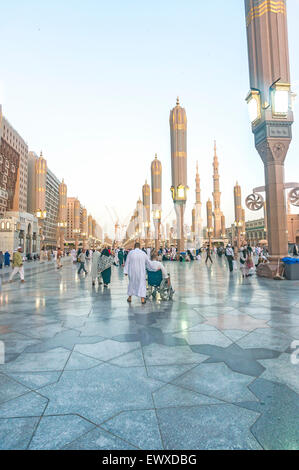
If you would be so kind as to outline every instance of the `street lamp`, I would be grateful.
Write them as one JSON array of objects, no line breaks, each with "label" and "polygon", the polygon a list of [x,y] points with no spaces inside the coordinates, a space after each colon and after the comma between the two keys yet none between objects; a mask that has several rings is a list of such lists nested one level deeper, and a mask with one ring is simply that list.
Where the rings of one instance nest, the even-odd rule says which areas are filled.
[{"label": "street lamp", "polygon": [[[251,90],[246,99],[248,104],[251,117],[252,131],[255,138],[255,146],[264,164],[267,213],[268,242],[270,257],[270,263],[258,266],[257,272],[260,276],[274,278],[277,272],[277,266],[279,262],[288,252],[287,225],[286,209],[284,189],[285,188],[284,163],[292,137],[291,129],[293,124],[292,101],[293,96],[291,92],[287,25],[286,2],[257,2],[250,0],[245,1],[250,83]],[[281,3],[281,8],[275,8],[274,3]]]},{"label": "street lamp", "polygon": [[[43,235],[43,228],[44,220],[46,219],[47,215],[47,211],[45,210],[38,209],[36,212],[36,216],[38,219],[38,223],[40,230],[40,237],[43,242],[45,238]],[[43,244],[42,249],[44,246]]]},{"label": "street lamp", "polygon": [[211,226],[210,229],[208,226],[207,231],[209,242],[209,246],[211,250],[211,242],[212,234],[214,230]]},{"label": "street lamp", "polygon": [[247,96],[246,101],[248,105],[248,109],[250,120],[253,126],[254,125],[258,123],[258,122],[261,118],[261,101],[260,94],[259,90],[251,90]]},{"label": "street lamp", "polygon": [[274,118],[275,116],[282,117],[287,117],[290,105],[290,97],[291,99],[290,90],[290,84],[283,83],[277,82],[271,87],[271,91],[272,113]]}]

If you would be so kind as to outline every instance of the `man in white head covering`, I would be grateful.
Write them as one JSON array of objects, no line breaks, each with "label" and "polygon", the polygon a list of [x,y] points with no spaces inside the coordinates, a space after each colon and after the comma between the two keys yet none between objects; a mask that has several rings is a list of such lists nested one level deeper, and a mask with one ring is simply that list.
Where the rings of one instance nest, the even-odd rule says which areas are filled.
[{"label": "man in white head covering", "polygon": [[228,244],[225,251],[225,254],[227,258],[229,266],[230,272],[233,272],[233,265],[234,255],[234,251],[231,245],[232,244]]},{"label": "man in white head covering", "polygon": [[128,302],[131,303],[133,295],[141,298],[141,303],[144,304],[146,303],[146,269],[149,268],[156,272],[155,266],[153,266],[146,253],[140,249],[140,243],[136,242],[135,245],[135,249],[128,254],[124,270],[124,274],[128,275],[129,279],[128,294]]}]

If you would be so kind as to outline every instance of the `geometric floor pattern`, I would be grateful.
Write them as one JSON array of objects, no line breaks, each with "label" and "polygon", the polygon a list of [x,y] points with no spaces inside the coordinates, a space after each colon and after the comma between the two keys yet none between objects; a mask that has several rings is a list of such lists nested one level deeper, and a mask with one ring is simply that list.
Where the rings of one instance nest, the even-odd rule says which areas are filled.
[{"label": "geometric floor pattern", "polygon": [[292,343],[299,338],[299,282],[278,282],[257,278],[243,279],[238,271],[230,275],[225,259],[216,260],[212,267],[207,267],[202,263],[166,263],[175,291],[174,302],[149,302],[142,307],[136,298],[130,306],[126,301],[127,280],[121,268],[113,267],[111,287],[105,291],[102,286],[92,288],[90,276],[77,276],[76,267],[67,262],[61,271],[50,270],[28,277],[24,286],[17,283],[3,285],[0,295],[0,339],[5,345],[5,364],[0,365],[0,449],[169,449],[299,449],[299,366],[292,363]]}]

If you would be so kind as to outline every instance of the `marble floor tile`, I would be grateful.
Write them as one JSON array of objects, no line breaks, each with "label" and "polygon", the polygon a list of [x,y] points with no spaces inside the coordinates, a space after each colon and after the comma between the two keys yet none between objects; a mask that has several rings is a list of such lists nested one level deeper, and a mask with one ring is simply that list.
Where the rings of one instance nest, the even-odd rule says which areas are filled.
[{"label": "marble floor tile", "polygon": [[239,271],[229,275],[226,259],[216,259],[211,269],[203,263],[166,263],[175,292],[173,302],[148,301],[144,307],[137,298],[129,306],[126,301],[127,280],[121,268],[112,268],[112,283],[107,291],[100,286],[92,287],[90,276],[77,277],[76,267],[69,263],[58,273],[53,268],[41,269],[36,276],[32,274],[21,287],[18,283],[3,285],[0,294],[0,338],[5,348],[5,363],[0,365],[0,449],[119,449],[293,449],[298,447],[298,403],[299,389],[297,365],[291,362],[293,341],[299,338],[299,281],[279,283],[255,277],[243,282]]}]

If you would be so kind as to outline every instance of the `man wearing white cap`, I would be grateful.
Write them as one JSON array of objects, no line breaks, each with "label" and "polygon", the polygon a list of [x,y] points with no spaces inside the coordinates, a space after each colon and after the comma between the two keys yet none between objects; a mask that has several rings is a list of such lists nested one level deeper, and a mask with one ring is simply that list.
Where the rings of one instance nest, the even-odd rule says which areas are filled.
[{"label": "man wearing white cap", "polygon": [[21,254],[22,252],[22,247],[19,246],[17,251],[15,253],[14,251],[12,264],[13,266],[13,270],[10,277],[9,282],[12,282],[12,280],[15,275],[15,274],[19,273],[21,280],[22,283],[24,283],[24,276],[23,259]]},{"label": "man wearing white cap", "polygon": [[230,272],[233,272],[233,266],[234,254],[234,250],[231,245],[232,244],[228,244],[225,251],[225,254],[228,261],[229,267]]}]

